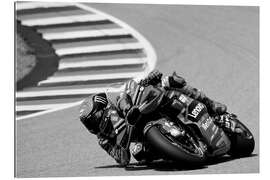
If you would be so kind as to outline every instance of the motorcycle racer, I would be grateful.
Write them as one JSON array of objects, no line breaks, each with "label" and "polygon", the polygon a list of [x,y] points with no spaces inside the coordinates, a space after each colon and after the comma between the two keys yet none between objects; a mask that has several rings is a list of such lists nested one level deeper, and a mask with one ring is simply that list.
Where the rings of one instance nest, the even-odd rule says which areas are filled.
[{"label": "motorcycle racer", "polygon": [[[130,153],[129,149],[131,137],[137,120],[139,119],[140,113],[138,108],[132,106],[132,98],[138,84],[134,81],[130,81],[126,84],[125,91],[119,95],[117,102],[117,109],[109,104],[105,93],[100,93],[89,97],[83,102],[80,111],[80,120],[91,133],[97,135],[101,147],[121,165],[126,166],[130,160]],[[179,76],[175,72],[170,76],[162,78],[162,74],[158,71],[153,71],[148,76],[148,77],[140,81],[139,84],[145,86],[158,86],[166,88],[176,88],[180,89],[182,93],[205,104],[211,116],[215,117],[215,123],[224,130],[227,135],[231,137],[232,143],[230,154],[239,156],[244,155],[249,155],[253,150],[254,144],[243,147],[248,147],[248,149],[239,149],[237,145],[240,136],[244,131],[245,127],[241,126],[242,125],[233,115],[226,113],[227,109],[226,105],[220,103],[210,99],[201,91],[192,87],[186,83],[185,79]],[[138,141],[135,145],[132,151],[133,156],[139,161],[147,159],[147,146]],[[115,132],[115,128],[120,126],[125,123],[127,127],[120,140],[117,139],[117,133]],[[111,120],[114,118],[116,122],[123,122],[114,125]],[[244,143],[250,143],[249,141]]]}]

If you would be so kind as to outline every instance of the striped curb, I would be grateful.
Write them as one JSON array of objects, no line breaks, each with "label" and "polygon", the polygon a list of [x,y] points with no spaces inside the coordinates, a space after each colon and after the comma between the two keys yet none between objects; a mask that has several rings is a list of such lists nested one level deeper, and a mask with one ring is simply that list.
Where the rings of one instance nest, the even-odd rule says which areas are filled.
[{"label": "striped curb", "polygon": [[60,110],[80,104],[82,99],[92,94],[107,90],[112,92],[116,92],[120,90],[122,86],[115,88],[108,88],[109,84],[116,83],[122,84],[131,79],[140,79],[153,70],[156,62],[156,55],[152,46],[141,34],[124,22],[112,16],[83,4],[75,3],[21,2],[16,4],[17,19],[20,20],[22,25],[34,28],[36,32],[41,34],[42,38],[50,43],[54,49],[56,54],[60,58],[58,69],[53,75],[44,80],[40,81],[36,87],[25,88],[21,91],[16,92],[16,119],[20,120]]}]

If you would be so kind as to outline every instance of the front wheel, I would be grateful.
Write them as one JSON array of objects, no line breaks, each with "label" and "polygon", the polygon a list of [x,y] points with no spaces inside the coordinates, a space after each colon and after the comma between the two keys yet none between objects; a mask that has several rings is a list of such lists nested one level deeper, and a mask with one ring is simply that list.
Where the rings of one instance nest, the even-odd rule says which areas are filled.
[{"label": "front wheel", "polygon": [[162,129],[162,126],[158,125],[153,125],[155,126],[150,127],[146,134],[146,137],[150,144],[158,151],[160,155],[166,158],[168,158],[172,160],[184,162],[188,164],[194,164],[199,165],[203,162],[205,161],[205,154],[203,149],[196,139],[186,132],[185,131],[185,135],[177,138],[173,136],[169,133]]}]

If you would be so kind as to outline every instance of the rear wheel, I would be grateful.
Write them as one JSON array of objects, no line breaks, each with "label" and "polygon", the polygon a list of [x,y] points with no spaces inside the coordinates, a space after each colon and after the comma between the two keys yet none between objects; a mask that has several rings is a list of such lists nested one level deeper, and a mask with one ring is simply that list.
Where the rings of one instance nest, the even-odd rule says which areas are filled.
[{"label": "rear wheel", "polygon": [[204,151],[200,144],[196,139],[197,138],[192,137],[189,133],[185,132],[185,135],[179,137],[175,137],[166,131],[160,125],[157,125],[150,127],[146,134],[146,137],[150,144],[155,148],[156,148],[159,153],[162,157],[168,158],[172,160],[184,162],[190,164],[194,164],[199,165],[203,162],[205,161],[205,156]]},{"label": "rear wheel", "polygon": [[255,145],[254,137],[253,136],[249,129],[242,123],[239,120],[235,119],[236,122],[237,120],[237,126],[244,131],[243,133],[239,134],[240,133],[235,133],[230,135],[229,138],[231,142],[231,147],[229,152],[227,153],[234,157],[241,157],[248,156],[253,152]]}]

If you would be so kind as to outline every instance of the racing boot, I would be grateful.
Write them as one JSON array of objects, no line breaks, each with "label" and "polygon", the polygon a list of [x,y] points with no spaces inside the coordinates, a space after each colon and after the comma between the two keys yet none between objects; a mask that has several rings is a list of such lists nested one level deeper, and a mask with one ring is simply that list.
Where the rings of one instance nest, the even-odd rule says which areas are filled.
[{"label": "racing boot", "polygon": [[240,125],[236,115],[235,114],[225,113],[222,115],[216,116],[215,119],[215,123],[220,127],[226,132],[231,133],[238,133],[240,134],[244,132],[244,129],[239,126]]},{"label": "racing boot", "polygon": [[223,104],[215,101],[206,96],[202,91],[187,84],[187,83],[184,78],[173,72],[173,74],[162,79],[162,86],[165,87],[176,88],[180,89],[180,91],[192,98],[193,98],[205,104],[210,112],[208,113],[212,114],[216,114],[221,115],[225,113],[226,113],[227,109],[226,105]]},{"label": "racing boot", "polygon": [[187,85],[183,88],[189,96],[205,104],[207,108],[210,115],[222,115],[226,113],[227,111],[227,107],[226,105],[219,102],[213,100],[206,96],[202,91]]}]

